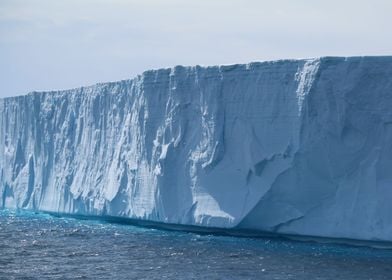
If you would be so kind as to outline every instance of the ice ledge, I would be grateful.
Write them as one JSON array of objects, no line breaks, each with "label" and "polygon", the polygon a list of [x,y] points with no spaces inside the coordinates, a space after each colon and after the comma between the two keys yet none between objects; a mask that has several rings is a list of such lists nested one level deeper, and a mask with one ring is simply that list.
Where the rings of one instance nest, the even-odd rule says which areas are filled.
[{"label": "ice ledge", "polygon": [[326,57],[306,60],[285,60],[216,67],[177,67],[146,72],[132,80],[103,84],[66,91],[34,93],[25,96],[1,99],[0,104],[0,207],[21,208],[73,214],[115,216],[176,224],[257,230],[277,233],[372,240],[390,240],[392,229],[390,207],[392,174],[390,145],[392,137],[391,91],[392,57],[361,57],[347,58]]}]

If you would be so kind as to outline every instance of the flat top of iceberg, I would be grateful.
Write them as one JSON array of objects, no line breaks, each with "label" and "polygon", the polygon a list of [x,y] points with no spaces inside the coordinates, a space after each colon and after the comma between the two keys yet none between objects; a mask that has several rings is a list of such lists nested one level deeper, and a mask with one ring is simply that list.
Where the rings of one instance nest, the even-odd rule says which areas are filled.
[{"label": "flat top of iceberg", "polygon": [[[364,60],[378,62],[388,60],[392,60],[392,56],[347,56],[349,57],[341,56],[322,56],[322,57],[290,59],[283,59],[251,62],[242,64],[227,64],[208,66],[201,65],[189,66],[177,65],[173,67],[155,69],[147,70],[136,76],[131,78],[122,80],[96,83],[96,84],[60,90],[34,91],[28,93],[25,95],[46,94],[66,94],[74,92],[76,90],[87,90],[94,87],[105,86],[118,83],[128,83],[135,79],[142,79],[147,76],[158,73],[166,73],[171,74],[183,71],[193,71],[198,69],[215,70],[219,69],[221,71],[230,71],[236,69],[244,69],[248,70],[254,68],[276,64],[288,63],[292,63],[300,61],[305,61],[317,59],[324,61],[352,61]],[[3,100],[24,96],[25,94],[1,98],[0,100],[5,99]]]}]

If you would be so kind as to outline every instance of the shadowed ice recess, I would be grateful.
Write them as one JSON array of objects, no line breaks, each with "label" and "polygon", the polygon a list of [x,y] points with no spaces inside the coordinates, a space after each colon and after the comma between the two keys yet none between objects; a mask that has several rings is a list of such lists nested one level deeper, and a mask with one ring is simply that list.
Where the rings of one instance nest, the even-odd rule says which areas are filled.
[{"label": "shadowed ice recess", "polygon": [[347,58],[325,57],[315,59],[274,61],[241,65],[206,67],[178,67],[145,72],[134,79],[63,91],[39,92],[0,100],[0,207],[25,209],[75,215],[115,217],[180,225],[258,231],[282,234],[392,242],[392,57],[353,57]]}]

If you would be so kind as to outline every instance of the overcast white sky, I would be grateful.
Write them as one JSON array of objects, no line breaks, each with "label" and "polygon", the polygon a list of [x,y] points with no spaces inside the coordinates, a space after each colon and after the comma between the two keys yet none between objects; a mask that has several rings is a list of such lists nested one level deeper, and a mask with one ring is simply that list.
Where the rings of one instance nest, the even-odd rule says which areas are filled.
[{"label": "overcast white sky", "polygon": [[390,55],[392,51],[392,0],[330,0],[326,1],[304,0],[193,0],[60,0],[0,0],[0,97],[24,94],[34,90],[66,89],[101,82],[132,78],[145,70],[181,65],[207,65],[241,63],[286,58],[301,58],[331,55],[341,56],[364,55]]}]

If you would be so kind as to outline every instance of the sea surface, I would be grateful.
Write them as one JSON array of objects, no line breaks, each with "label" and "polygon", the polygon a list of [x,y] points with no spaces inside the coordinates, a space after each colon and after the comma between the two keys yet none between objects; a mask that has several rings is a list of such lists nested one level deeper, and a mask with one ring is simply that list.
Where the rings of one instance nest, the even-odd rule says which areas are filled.
[{"label": "sea surface", "polygon": [[0,279],[299,279],[303,280],[324,279],[392,279],[392,250],[308,242],[301,242],[275,238],[250,238],[196,234],[187,232],[168,231],[139,227],[127,224],[118,224],[101,221],[54,217],[50,215],[27,212],[15,212],[3,210],[0,214]]}]

